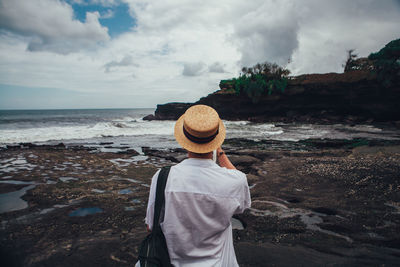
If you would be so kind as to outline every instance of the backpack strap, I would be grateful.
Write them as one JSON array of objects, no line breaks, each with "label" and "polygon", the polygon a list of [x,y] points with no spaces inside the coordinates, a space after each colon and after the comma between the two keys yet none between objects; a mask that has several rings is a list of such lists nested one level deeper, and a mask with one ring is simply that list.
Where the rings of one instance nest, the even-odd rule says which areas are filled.
[{"label": "backpack strap", "polygon": [[160,172],[158,177],[156,191],[156,195],[154,211],[153,227],[152,231],[153,233],[157,233],[161,231],[160,224],[160,218],[161,210],[164,205],[165,201],[165,194],[164,194],[167,181],[169,173],[171,166],[166,166],[168,167],[163,167]]}]

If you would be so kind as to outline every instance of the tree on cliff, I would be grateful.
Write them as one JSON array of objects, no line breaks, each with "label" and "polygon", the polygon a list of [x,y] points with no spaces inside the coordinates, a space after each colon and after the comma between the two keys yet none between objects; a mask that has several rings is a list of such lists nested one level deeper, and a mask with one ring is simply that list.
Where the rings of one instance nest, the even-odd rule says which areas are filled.
[{"label": "tree on cliff", "polygon": [[358,55],[354,53],[355,49],[349,49],[351,50],[347,50],[347,58],[345,64],[341,65],[344,67],[344,73],[357,70],[362,71],[373,71],[375,68],[372,60],[369,59],[364,57],[358,59]]},{"label": "tree on cliff", "polygon": [[345,64],[341,66],[345,67],[344,68],[344,72],[347,72],[353,69],[355,60],[356,59],[358,55],[354,53],[355,49],[350,49],[348,50],[347,51],[347,59]]},{"label": "tree on cliff", "polygon": [[383,48],[379,51],[375,53],[371,53],[368,58],[368,59],[373,61],[374,67],[379,79],[383,84],[384,86],[388,87],[400,81],[400,39],[397,39],[390,42]]},{"label": "tree on cliff", "polygon": [[270,95],[275,90],[284,91],[287,85],[287,78],[290,73],[289,69],[285,69],[274,63],[266,62],[262,63],[258,63],[251,67],[243,67],[242,72],[238,78],[234,78],[230,80],[221,81],[222,85],[231,88],[233,88],[236,94],[244,94],[248,96],[254,103],[258,102],[259,98],[264,94]]}]

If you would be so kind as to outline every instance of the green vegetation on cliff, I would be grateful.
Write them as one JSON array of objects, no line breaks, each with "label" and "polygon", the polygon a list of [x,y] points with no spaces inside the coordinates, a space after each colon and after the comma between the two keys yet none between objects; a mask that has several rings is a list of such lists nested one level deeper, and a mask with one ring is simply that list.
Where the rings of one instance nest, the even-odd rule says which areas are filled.
[{"label": "green vegetation on cliff", "polygon": [[[273,93],[283,93],[288,84],[288,77],[290,71],[274,63],[265,62],[259,63],[251,67],[243,67],[239,77],[220,81],[220,88],[225,92],[248,97],[252,100],[253,103],[257,103],[263,95],[270,95]],[[367,73],[372,74],[371,77],[376,77],[381,84],[386,87],[391,87],[397,85],[400,80],[400,38],[390,42],[378,52],[370,54],[368,58],[358,58],[353,49],[347,50],[347,60],[343,65],[345,73],[349,73],[347,77],[355,77],[361,73]],[[308,78],[312,77],[309,74]]]},{"label": "green vegetation on cliff", "polygon": [[400,39],[397,39],[390,42],[383,48],[379,51],[375,53],[369,55],[368,59],[373,61],[374,69],[378,76],[378,79],[382,82],[384,86],[388,87],[392,85],[399,80],[400,72]]},{"label": "green vegetation on cliff", "polygon": [[264,63],[260,63],[248,68],[243,66],[242,71],[238,78],[234,78],[229,80],[222,80],[220,84],[220,88],[226,88],[234,91],[237,95],[244,94],[248,96],[255,104],[259,100],[261,96],[266,94],[270,95],[273,91],[277,91],[284,92],[288,82],[287,78],[290,73],[289,69],[285,69],[274,63],[265,62]]}]

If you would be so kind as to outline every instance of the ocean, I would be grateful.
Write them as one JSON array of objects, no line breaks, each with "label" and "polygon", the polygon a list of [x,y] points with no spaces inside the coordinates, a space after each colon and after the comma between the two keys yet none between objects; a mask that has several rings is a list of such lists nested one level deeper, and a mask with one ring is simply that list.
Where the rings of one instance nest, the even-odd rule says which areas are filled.
[{"label": "ocean", "polygon": [[[61,142],[65,144],[91,146],[97,146],[103,151],[119,149],[117,147],[139,149],[144,146],[158,148],[174,148],[178,147],[173,135],[174,121],[144,121],[142,117],[154,113],[155,109],[68,109],[64,110],[0,110],[0,146],[5,146],[11,144],[25,143],[48,144],[56,144]],[[337,124],[333,125],[269,123],[253,123],[246,121],[224,121],[227,131],[227,139],[238,138],[256,141],[270,140],[285,141],[298,141],[308,139],[351,139],[356,138],[398,140],[400,136],[399,132],[394,129],[384,129],[375,125],[349,125]],[[106,146],[110,144],[114,144],[112,148]]]}]

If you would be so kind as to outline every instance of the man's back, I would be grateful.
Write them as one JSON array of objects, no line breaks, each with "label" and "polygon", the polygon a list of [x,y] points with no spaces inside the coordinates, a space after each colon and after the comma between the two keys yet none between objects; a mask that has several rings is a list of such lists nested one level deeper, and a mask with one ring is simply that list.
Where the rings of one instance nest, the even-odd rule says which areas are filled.
[{"label": "man's back", "polygon": [[[232,230],[230,223],[230,219],[234,213],[240,213],[250,206],[250,196],[246,176],[240,171],[222,168],[209,159],[200,159],[190,158],[172,167],[168,179],[165,192],[165,213],[164,220],[161,224],[167,243],[171,261],[174,266],[237,266],[235,254],[233,249]],[[153,178],[150,194],[146,220],[147,224],[152,227],[155,188],[158,172]]]}]

